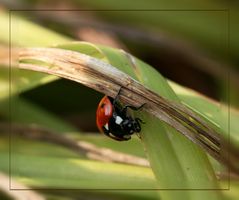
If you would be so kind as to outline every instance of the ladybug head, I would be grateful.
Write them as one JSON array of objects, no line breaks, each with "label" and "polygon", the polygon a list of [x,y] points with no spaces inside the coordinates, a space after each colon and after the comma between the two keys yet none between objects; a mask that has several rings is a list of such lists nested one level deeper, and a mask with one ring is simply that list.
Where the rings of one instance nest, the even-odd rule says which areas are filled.
[{"label": "ladybug head", "polygon": [[136,132],[140,132],[141,131],[141,127],[139,122],[136,118],[136,120],[130,117],[129,117],[122,122],[122,126],[124,131],[125,132],[130,135],[131,135]]}]

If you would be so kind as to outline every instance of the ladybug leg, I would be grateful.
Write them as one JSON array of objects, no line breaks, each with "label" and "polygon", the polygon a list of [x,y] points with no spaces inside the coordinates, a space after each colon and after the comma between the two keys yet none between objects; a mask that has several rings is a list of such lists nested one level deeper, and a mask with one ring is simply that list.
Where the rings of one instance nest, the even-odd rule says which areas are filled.
[{"label": "ladybug leg", "polygon": [[138,107],[130,106],[132,105],[126,105],[122,110],[122,112],[125,116],[127,112],[128,107],[129,108],[136,111],[139,110],[144,106],[145,106],[146,103],[142,104],[142,105]]},{"label": "ladybug leg", "polygon": [[141,140],[142,138],[140,134],[141,133],[136,132],[137,137]]},{"label": "ladybug leg", "polygon": [[139,122],[143,124],[144,124],[146,123],[139,118],[135,118],[135,120],[138,124]]}]

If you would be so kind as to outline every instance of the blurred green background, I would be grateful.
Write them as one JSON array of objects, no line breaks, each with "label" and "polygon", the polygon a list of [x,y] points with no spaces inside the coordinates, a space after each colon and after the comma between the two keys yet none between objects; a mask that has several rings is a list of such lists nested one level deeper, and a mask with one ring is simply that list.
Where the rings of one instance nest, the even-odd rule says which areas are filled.
[{"label": "blurred green background", "polygon": [[[233,142],[238,144],[239,140],[237,121],[239,117],[238,111],[239,101],[239,68],[238,1],[213,0],[179,1],[172,0],[166,1],[149,0],[127,1],[100,0],[96,1],[90,0],[51,1],[47,0],[1,0],[0,5],[0,67],[0,133],[0,173],[7,174],[9,169],[8,162],[9,141],[8,134],[9,130],[3,128],[5,123],[11,121],[25,126],[36,124],[53,130],[59,133],[73,138],[90,142],[100,147],[104,147],[145,158],[144,148],[136,138],[124,145],[111,141],[99,134],[95,124],[95,111],[99,101],[103,95],[84,86],[68,80],[58,79],[38,73],[14,70],[10,73],[8,67],[9,29],[9,16],[11,16],[11,47],[35,47],[52,46],[70,41],[86,41],[94,44],[108,46],[126,51],[152,66],[167,79],[185,87],[186,91],[177,90],[172,86],[183,101],[189,104],[196,104],[212,120],[217,121],[211,110],[207,109],[207,100],[218,106],[228,109],[229,103],[232,110],[231,118],[234,122],[231,127],[233,134]],[[17,136],[12,141],[13,162],[11,170],[15,180],[28,187],[59,188],[97,188],[103,184],[108,188],[121,188],[124,182],[126,188],[138,188],[155,188],[155,179],[150,168],[141,167],[123,166],[91,160],[72,151],[59,145]],[[152,191],[73,191],[47,190],[39,191],[41,198],[52,199],[158,199],[170,198]],[[225,199],[238,199],[238,175],[231,177],[231,192],[225,191],[220,198]],[[227,187],[229,174],[225,175],[222,166],[212,160],[216,173],[221,181],[219,187]],[[191,92],[190,88],[207,97],[205,101],[196,101],[191,94],[187,97],[186,93]],[[90,178],[85,181],[81,180],[84,173],[89,173]],[[14,82],[10,91],[14,94],[9,94],[9,82]],[[127,170],[126,177],[122,175],[120,169]],[[225,113],[223,120],[229,119],[229,113]],[[199,199],[204,192],[192,196]],[[107,167],[109,171],[98,172]],[[97,166],[91,171],[91,165]],[[48,172],[41,170],[48,168]],[[23,164],[22,160],[29,161]],[[112,174],[116,177],[113,181]],[[80,168],[80,174],[76,175]]]}]

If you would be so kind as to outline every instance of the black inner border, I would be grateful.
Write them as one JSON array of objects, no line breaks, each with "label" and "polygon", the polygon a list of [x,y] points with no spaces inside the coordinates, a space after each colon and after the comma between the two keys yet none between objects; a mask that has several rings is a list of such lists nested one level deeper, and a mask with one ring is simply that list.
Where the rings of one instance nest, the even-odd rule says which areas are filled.
[{"label": "black inner border", "polygon": [[[227,12],[227,52],[230,56],[230,9],[10,9],[9,12],[9,68],[9,93],[11,94],[12,72],[11,74],[12,65],[11,61],[12,35],[11,37],[12,32],[11,28],[12,24],[12,20],[11,15],[14,12],[24,12],[31,11],[29,12],[40,11],[75,11],[85,12],[94,11],[99,12],[104,11],[158,11],[162,12],[173,11],[182,12],[193,11],[197,12],[204,11],[209,11],[216,12],[214,11],[223,12]],[[151,189],[153,188],[145,189],[127,189],[129,188],[121,189],[86,189],[76,188],[72,189],[68,188],[31,188],[27,189],[21,188],[11,188],[11,177],[12,173],[11,166],[11,141],[12,137],[11,132],[12,134],[11,121],[11,110],[12,112],[11,105],[12,101],[11,99],[11,95],[10,95],[9,102],[9,111],[10,115],[9,132],[9,190],[64,190],[95,191],[124,191],[122,190],[130,191],[134,191],[132,190],[139,191],[137,190],[146,191],[202,191],[217,191],[219,190],[230,191],[231,180],[230,175],[230,167],[226,167],[229,175],[228,178],[228,188],[172,188],[161,188]],[[227,99],[228,107],[227,105],[228,113],[228,146],[229,148],[231,143],[230,132],[230,74],[228,70],[227,95]],[[228,156],[228,161],[230,158],[230,154],[228,150]]]}]

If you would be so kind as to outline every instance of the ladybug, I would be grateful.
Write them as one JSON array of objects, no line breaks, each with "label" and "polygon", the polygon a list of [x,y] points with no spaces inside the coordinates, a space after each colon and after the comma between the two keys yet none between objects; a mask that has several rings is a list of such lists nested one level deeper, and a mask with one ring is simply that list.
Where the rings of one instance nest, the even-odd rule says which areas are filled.
[{"label": "ladybug", "polygon": [[135,133],[139,133],[141,131],[141,127],[140,123],[145,123],[139,118],[134,118],[127,113],[127,109],[129,108],[133,110],[138,110],[142,108],[145,104],[142,105],[138,107],[134,107],[130,105],[128,105],[122,106],[122,105],[118,100],[121,88],[115,98],[115,99],[108,96],[104,96],[99,103],[96,114],[96,122],[98,129],[102,132],[107,136],[115,140],[122,141],[126,141],[130,139],[131,139],[131,135]]}]

